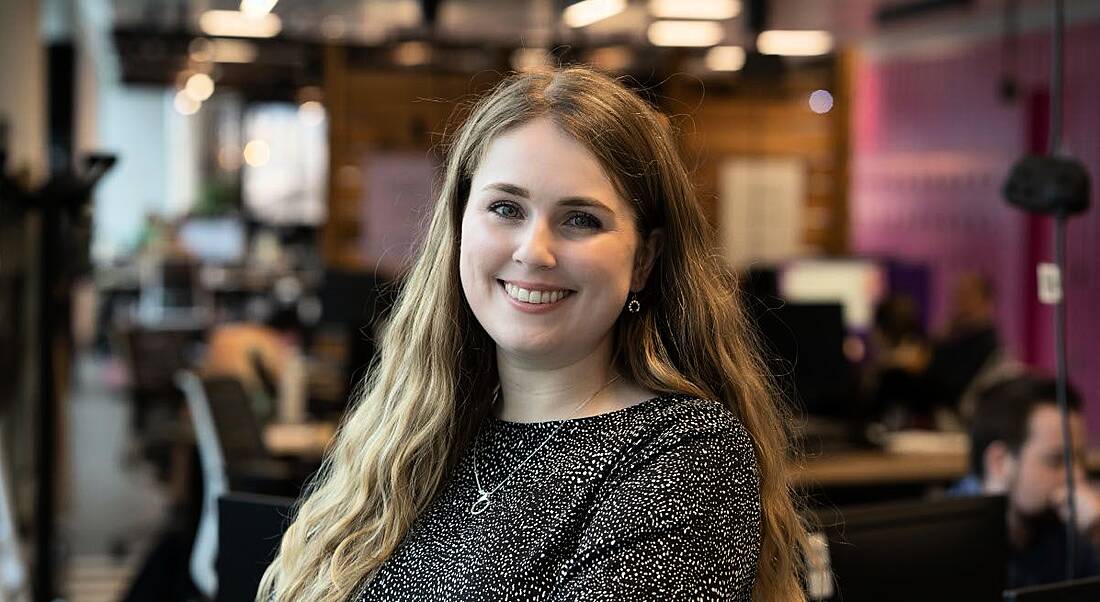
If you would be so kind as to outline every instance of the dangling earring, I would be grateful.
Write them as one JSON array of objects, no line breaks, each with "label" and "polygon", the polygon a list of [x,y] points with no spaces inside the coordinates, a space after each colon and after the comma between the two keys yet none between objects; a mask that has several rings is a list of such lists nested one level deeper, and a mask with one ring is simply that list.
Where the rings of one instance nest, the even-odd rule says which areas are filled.
[{"label": "dangling earring", "polygon": [[630,299],[627,304],[627,309],[629,313],[635,314],[639,312],[641,308],[641,304],[637,298],[637,293],[630,293]]}]

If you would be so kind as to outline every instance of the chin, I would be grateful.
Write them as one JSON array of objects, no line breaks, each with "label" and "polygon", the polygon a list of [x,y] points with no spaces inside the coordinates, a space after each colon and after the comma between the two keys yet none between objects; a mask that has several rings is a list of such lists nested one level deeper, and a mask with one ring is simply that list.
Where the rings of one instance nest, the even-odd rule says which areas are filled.
[{"label": "chin", "polygon": [[514,333],[509,336],[494,339],[499,350],[513,355],[531,358],[553,357],[563,351],[561,343],[550,340],[538,340],[532,337],[517,337]]}]

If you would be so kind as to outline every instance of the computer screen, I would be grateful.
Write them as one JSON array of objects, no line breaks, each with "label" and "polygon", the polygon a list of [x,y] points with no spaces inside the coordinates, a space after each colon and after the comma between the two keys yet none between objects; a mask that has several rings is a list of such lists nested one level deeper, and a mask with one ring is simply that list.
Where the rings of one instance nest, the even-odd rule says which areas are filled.
[{"label": "computer screen", "polygon": [[936,500],[923,500],[853,508],[817,510],[815,517],[828,542],[829,562],[835,581],[835,595],[824,599],[840,601],[887,600],[894,602],[964,600],[1000,600],[1004,589],[1007,554],[1005,499],[999,496]]},{"label": "computer screen", "polygon": [[779,296],[791,302],[806,303],[839,303],[842,307],[846,330],[853,332],[867,332],[871,328],[874,308],[885,292],[887,281],[886,271],[877,260],[851,258],[853,259],[814,259],[793,261],[783,266],[778,275],[778,288]]},{"label": "computer screen", "polygon": [[218,505],[218,554],[216,564],[218,580],[217,602],[251,600],[255,598],[263,573],[274,557],[283,534],[289,525],[291,508],[294,499],[254,494],[233,493],[220,497]]},{"label": "computer screen", "polygon": [[768,308],[762,303],[749,308],[755,324],[763,340],[765,360],[769,369],[788,398],[795,400],[797,407],[812,415],[851,418],[856,408],[856,383],[854,369],[844,353],[845,331],[842,306],[837,303],[793,303],[776,302]]},{"label": "computer screen", "polygon": [[179,238],[183,247],[192,255],[206,263],[236,263],[244,258],[246,243],[246,235],[244,225],[240,218],[232,216],[222,217],[195,217],[189,218],[179,226]]}]

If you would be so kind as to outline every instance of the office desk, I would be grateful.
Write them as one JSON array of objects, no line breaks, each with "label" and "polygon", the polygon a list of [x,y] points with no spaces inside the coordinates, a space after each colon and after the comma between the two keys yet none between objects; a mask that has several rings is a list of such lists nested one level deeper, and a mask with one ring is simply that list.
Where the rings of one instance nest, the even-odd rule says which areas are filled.
[{"label": "office desk", "polygon": [[[801,466],[795,469],[793,480],[796,486],[815,485],[828,487],[903,484],[931,484],[952,482],[966,475],[968,468],[968,455],[964,452],[926,453],[893,453],[877,450],[853,450],[849,451],[825,453],[817,456],[805,458]],[[1088,449],[1086,461],[1088,473],[1093,476],[1100,474],[1100,448]]]},{"label": "office desk", "polygon": [[[842,505],[884,502],[924,497],[934,488],[946,488],[968,473],[968,456],[966,452],[922,453],[891,453],[879,450],[851,450],[825,453],[803,459],[802,464],[794,469],[792,486],[803,494],[811,505]],[[1090,449],[1086,459],[1089,476],[1094,480],[1100,475],[1100,449]]]},{"label": "office desk", "polygon": [[904,484],[930,484],[950,482],[965,476],[968,462],[966,453],[944,453],[900,454],[874,450],[854,450],[850,451],[826,453],[816,457],[805,458],[801,467],[796,468],[793,479],[795,486],[810,486],[817,485],[827,487]]},{"label": "office desk", "polygon": [[263,434],[265,447],[274,456],[291,456],[306,459],[320,459],[334,436],[336,427],[335,423],[325,422],[305,422],[303,423],[275,423],[265,426]]}]

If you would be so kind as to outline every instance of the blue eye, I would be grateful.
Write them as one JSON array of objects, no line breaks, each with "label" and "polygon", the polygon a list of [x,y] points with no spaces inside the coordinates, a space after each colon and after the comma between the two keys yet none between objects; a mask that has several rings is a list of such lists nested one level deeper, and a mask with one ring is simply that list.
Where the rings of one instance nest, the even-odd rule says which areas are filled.
[{"label": "blue eye", "polygon": [[490,205],[488,210],[502,218],[511,220],[512,219],[517,219],[522,216],[519,209],[514,203],[503,201],[499,201]]},{"label": "blue eye", "polygon": [[599,229],[603,224],[595,217],[586,213],[574,213],[567,218],[566,223],[568,226],[585,229]]}]

